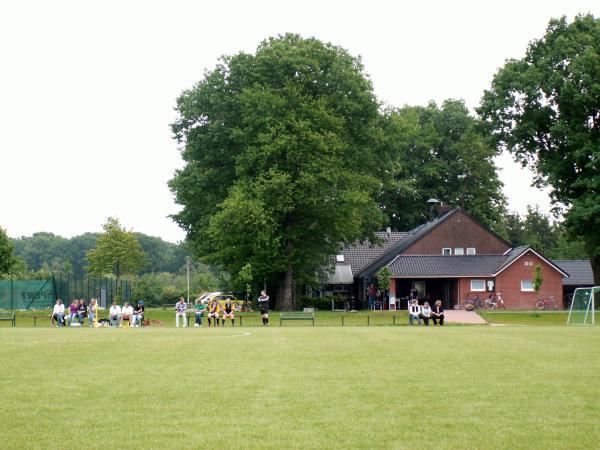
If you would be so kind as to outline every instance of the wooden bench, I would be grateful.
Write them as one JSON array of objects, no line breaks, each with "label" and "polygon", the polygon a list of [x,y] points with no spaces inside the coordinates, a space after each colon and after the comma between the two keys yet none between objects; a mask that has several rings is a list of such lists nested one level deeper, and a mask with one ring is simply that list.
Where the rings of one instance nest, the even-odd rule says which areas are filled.
[{"label": "wooden bench", "polygon": [[314,308],[304,308],[304,310],[302,311],[284,312],[280,313],[280,326],[282,325],[282,321],[287,320],[305,320],[312,321],[312,326],[314,326]]},{"label": "wooden bench", "polygon": [[16,325],[16,314],[13,312],[4,312],[0,311],[0,321],[9,321],[11,322],[13,327],[17,326]]}]

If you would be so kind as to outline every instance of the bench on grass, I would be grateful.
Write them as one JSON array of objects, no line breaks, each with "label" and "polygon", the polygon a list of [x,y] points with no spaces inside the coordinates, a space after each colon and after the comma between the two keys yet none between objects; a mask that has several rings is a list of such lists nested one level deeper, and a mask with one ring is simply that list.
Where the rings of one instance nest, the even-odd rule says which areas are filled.
[{"label": "bench on grass", "polygon": [[280,313],[280,326],[282,325],[282,321],[287,320],[305,320],[312,321],[312,325],[314,326],[314,308],[304,308],[303,311],[283,312]]},{"label": "bench on grass", "polygon": [[13,327],[17,326],[16,325],[16,315],[14,312],[0,311],[0,321],[9,321],[11,322]]}]

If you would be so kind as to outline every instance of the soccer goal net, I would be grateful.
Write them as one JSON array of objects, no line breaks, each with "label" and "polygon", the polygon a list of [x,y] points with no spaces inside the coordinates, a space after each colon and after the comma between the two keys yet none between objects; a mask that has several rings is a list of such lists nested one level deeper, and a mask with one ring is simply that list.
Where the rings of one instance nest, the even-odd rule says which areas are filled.
[{"label": "soccer goal net", "polygon": [[596,307],[600,301],[600,287],[596,286],[597,287],[583,288],[579,288],[575,289],[569,311],[567,325],[595,325],[595,311]]}]

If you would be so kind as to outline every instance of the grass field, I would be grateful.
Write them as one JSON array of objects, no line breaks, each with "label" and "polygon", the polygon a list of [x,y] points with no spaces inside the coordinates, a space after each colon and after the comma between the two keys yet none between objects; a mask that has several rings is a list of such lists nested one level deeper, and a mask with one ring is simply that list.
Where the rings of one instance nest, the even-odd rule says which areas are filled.
[{"label": "grass field", "polygon": [[428,327],[297,327],[202,329],[147,328],[143,329],[60,329],[21,327],[0,329],[0,445],[4,448],[454,448],[597,448],[600,441],[600,327],[488,327],[482,326]]}]

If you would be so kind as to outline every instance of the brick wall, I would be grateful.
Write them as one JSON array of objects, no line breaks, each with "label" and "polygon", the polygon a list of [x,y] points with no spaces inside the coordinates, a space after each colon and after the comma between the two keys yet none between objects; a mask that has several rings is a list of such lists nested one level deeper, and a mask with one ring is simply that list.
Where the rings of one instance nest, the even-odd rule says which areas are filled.
[{"label": "brick wall", "polygon": [[458,211],[435,228],[426,235],[403,252],[403,254],[412,255],[442,255],[442,248],[447,247],[452,248],[459,247],[463,247],[466,255],[466,247],[475,247],[477,254],[503,254],[510,248],[501,240],[461,211]]},{"label": "brick wall", "polygon": [[[564,309],[562,294],[563,290],[563,282],[562,275],[551,266],[535,255],[532,251],[528,251],[511,265],[496,277],[496,292],[503,291],[503,299],[507,309],[524,309],[531,310],[535,309],[535,303],[537,299],[553,296],[556,303],[559,309]],[[521,291],[521,280],[533,280],[536,265],[541,265],[541,274],[543,281],[539,293]]]}]

